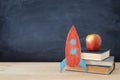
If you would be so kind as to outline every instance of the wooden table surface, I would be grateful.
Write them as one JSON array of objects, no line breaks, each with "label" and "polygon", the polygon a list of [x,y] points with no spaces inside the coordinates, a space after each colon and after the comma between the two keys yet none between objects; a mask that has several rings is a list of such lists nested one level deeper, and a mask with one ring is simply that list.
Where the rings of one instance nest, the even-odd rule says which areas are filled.
[{"label": "wooden table surface", "polygon": [[116,63],[116,67],[112,74],[111,75],[107,75],[93,74],[89,73],[77,72],[65,71],[61,72],[59,71],[59,67],[60,63],[58,62],[23,62],[25,63],[21,62],[0,62],[0,80],[120,80],[120,63]]}]

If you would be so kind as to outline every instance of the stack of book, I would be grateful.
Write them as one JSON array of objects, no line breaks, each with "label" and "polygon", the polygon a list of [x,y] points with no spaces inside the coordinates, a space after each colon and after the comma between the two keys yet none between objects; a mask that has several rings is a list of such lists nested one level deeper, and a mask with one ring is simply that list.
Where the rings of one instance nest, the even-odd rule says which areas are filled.
[{"label": "stack of book", "polygon": [[114,60],[114,56],[110,56],[110,50],[100,50],[96,52],[87,51],[86,49],[86,51],[82,51],[81,56],[82,60],[83,58],[84,60],[87,65],[87,70],[85,70],[79,66],[75,67],[71,67],[67,66],[66,69],[66,70],[75,71],[79,71],[86,72],[95,73],[106,74],[110,74],[114,69],[115,66],[114,63],[115,65]]}]

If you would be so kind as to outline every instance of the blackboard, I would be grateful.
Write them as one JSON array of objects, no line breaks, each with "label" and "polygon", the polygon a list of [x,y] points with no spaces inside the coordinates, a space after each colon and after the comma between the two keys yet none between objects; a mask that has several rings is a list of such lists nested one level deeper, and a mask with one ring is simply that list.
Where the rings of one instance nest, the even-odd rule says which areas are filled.
[{"label": "blackboard", "polygon": [[110,49],[111,51],[111,55],[115,56],[115,61],[120,61],[120,33],[120,1],[118,0],[0,0],[0,61],[61,61],[65,56],[64,50],[65,46],[65,43],[68,32],[72,25],[76,25],[75,26],[78,32],[80,40],[81,40],[81,46],[83,50],[85,47],[85,38],[87,34],[94,33],[100,34],[102,38],[102,49]]}]

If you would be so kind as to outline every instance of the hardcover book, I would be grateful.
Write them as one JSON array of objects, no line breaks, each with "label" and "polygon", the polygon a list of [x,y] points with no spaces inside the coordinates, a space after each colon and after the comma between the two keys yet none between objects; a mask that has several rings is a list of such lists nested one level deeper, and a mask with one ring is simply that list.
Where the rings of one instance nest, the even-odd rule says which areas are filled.
[{"label": "hardcover book", "polygon": [[94,65],[98,66],[96,65],[101,66],[113,66],[114,60],[114,56],[111,56],[107,58],[102,61],[92,60],[85,60],[85,63],[88,65]]},{"label": "hardcover book", "polygon": [[95,50],[95,52],[93,51],[94,52],[90,51],[85,50],[87,51],[82,51],[81,53],[81,57],[82,59],[93,60],[97,60],[101,61],[109,57],[110,55],[110,50],[100,50],[96,52]]},{"label": "hardcover book", "polygon": [[80,66],[74,67],[66,66],[65,70],[70,71],[75,71],[79,72],[77,71],[83,72],[94,73],[101,74],[105,74],[105,75],[109,74],[114,70],[115,66],[115,64],[111,65],[113,66],[97,66],[91,65],[87,65],[87,70],[85,70],[81,67]]}]

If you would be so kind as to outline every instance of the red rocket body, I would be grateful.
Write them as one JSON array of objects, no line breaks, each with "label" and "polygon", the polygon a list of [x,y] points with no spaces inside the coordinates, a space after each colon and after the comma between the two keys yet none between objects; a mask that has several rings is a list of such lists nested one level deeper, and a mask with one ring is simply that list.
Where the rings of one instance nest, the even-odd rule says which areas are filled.
[{"label": "red rocket body", "polygon": [[80,57],[81,51],[81,49],[79,37],[77,32],[74,26],[73,25],[69,32],[67,38],[65,47],[65,51],[66,61],[68,66],[74,67],[79,65],[80,59],[81,55]]}]

